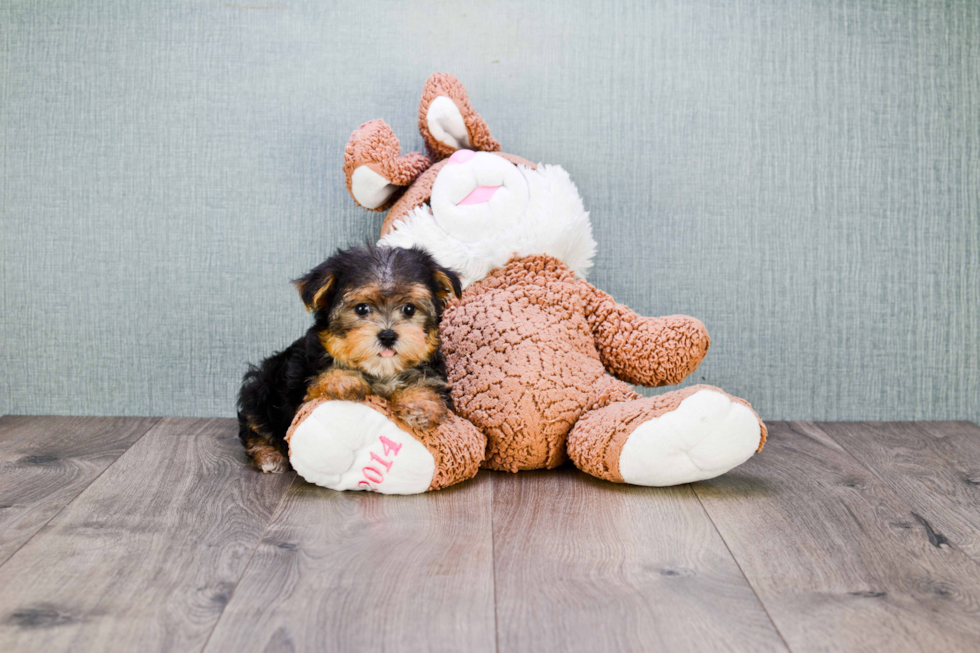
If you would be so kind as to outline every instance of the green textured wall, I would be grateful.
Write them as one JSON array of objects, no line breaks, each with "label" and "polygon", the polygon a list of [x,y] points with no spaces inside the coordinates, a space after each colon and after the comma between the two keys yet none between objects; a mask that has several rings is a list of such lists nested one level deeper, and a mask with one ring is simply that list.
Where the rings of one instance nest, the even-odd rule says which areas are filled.
[{"label": "green textured wall", "polygon": [[435,70],[457,73],[506,151],[565,166],[578,184],[593,217],[600,252],[591,281],[646,314],[686,312],[704,319],[714,346],[695,377],[749,399],[764,417],[804,419],[980,418],[980,3],[797,1],[614,2],[332,3],[268,0],[251,9],[224,2],[7,2],[0,4],[0,225],[0,413],[230,415],[243,363],[284,345],[304,331],[308,318],[288,282],[335,247],[375,237],[383,216],[356,209],[343,187],[342,150],[352,129],[368,119],[386,118],[408,149],[422,147],[414,125],[421,84]]}]

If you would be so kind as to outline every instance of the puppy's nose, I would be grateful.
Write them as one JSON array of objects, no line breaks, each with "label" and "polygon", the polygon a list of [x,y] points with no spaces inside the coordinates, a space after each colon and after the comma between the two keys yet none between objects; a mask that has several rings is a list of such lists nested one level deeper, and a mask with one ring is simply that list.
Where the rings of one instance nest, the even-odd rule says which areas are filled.
[{"label": "puppy's nose", "polygon": [[381,331],[377,335],[378,341],[385,347],[390,347],[394,345],[398,339],[398,335],[393,329],[386,329]]}]

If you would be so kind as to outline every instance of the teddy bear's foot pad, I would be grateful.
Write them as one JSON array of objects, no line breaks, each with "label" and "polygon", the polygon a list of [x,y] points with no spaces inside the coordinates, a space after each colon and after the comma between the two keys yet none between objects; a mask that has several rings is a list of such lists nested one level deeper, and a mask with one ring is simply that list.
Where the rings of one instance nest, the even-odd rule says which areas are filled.
[{"label": "teddy bear's foot pad", "polygon": [[388,494],[414,494],[425,492],[431,484],[435,470],[435,459],[425,446],[382,414],[363,404],[346,401],[327,401],[318,406],[293,432],[290,439],[290,461],[299,475],[311,483],[336,490],[365,490]]},{"label": "teddy bear's foot pad", "polygon": [[684,399],[676,409],[644,422],[631,433],[622,448],[619,461],[619,472],[626,483],[647,486],[670,486],[712,478],[724,473],[748,460],[759,448],[761,433],[759,419],[751,409],[719,392],[705,389],[697,392]]}]

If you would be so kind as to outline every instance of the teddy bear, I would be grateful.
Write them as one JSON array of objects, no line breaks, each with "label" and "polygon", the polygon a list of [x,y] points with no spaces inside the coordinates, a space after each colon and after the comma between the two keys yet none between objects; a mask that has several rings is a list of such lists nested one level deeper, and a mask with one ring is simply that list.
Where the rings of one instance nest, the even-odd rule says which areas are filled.
[{"label": "teddy bear", "polygon": [[472,477],[481,468],[511,472],[558,467],[569,460],[583,472],[611,482],[647,486],[668,486],[708,479],[732,470],[764,447],[767,428],[747,402],[712,386],[696,385],[650,397],[641,396],[632,386],[677,385],[693,372],[707,353],[710,341],[703,322],[689,316],[642,317],[586,281],[596,249],[590,221],[577,188],[563,168],[504,153],[481,116],[474,109],[462,84],[452,75],[436,73],[426,81],[419,110],[419,128],[428,152],[403,154],[394,132],[381,120],[370,121],[353,132],[345,150],[344,169],[348,190],[359,205],[373,211],[389,210],[381,229],[380,246],[423,247],[442,265],[459,272],[464,292],[446,307],[440,329],[454,412],[434,430],[420,432],[399,421],[382,398],[372,397],[363,402],[316,400],[301,407],[289,431],[290,462],[305,480],[334,489],[409,494],[442,488]]}]

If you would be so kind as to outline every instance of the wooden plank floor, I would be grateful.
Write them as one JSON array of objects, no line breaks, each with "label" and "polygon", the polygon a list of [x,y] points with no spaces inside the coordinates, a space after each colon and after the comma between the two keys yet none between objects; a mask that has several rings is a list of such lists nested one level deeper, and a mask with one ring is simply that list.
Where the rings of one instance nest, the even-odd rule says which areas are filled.
[{"label": "wooden plank floor", "polygon": [[726,476],[697,484],[663,489],[618,486],[593,479],[572,468],[514,475],[483,472],[471,482],[437,493],[405,498],[335,492],[311,486],[292,475],[264,476],[248,468],[232,420],[0,417],[0,651],[577,651],[980,651],[980,428],[970,423],[772,423],[766,451]]}]

